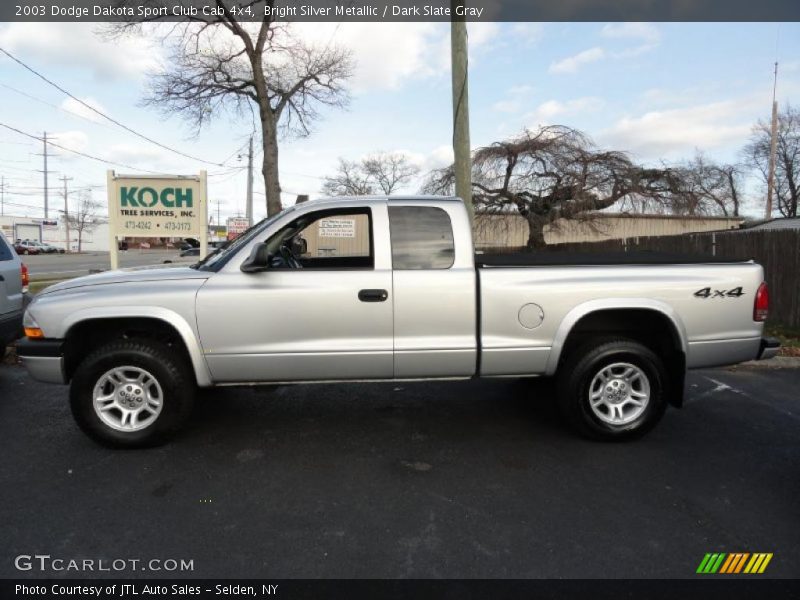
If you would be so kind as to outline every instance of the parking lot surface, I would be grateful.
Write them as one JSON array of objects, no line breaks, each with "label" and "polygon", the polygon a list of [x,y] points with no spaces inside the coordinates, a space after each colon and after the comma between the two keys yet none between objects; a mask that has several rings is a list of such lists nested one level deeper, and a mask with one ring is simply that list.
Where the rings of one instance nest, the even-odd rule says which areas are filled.
[{"label": "parking lot surface", "polygon": [[[87,275],[90,271],[110,269],[110,260],[108,252],[88,252],[79,254],[46,254],[20,257],[24,263],[28,266],[31,276],[37,279],[54,279]],[[119,253],[119,263],[121,268],[153,265],[160,265],[167,261],[180,262],[180,249],[166,250],[131,250]],[[183,259],[190,264],[199,260],[195,257],[194,261]]]},{"label": "parking lot surface", "polygon": [[[210,577],[462,577],[473,578],[584,577],[692,577],[705,552],[774,552],[765,576],[800,578],[800,370],[715,370],[690,373],[686,407],[669,410],[660,426],[641,441],[623,444],[591,443],[562,429],[550,402],[551,386],[545,381],[504,380],[445,383],[358,384],[287,387],[271,392],[246,389],[209,390],[201,395],[189,428],[170,445],[145,451],[113,451],[98,447],[77,430],[69,413],[66,387],[34,383],[20,366],[0,365],[0,436],[2,440],[0,521],[3,525],[2,577],[57,575],[15,570],[14,556],[39,553],[70,559],[193,559],[194,571],[173,576]],[[58,573],[82,578],[92,573]],[[123,572],[124,577],[154,575]]]}]

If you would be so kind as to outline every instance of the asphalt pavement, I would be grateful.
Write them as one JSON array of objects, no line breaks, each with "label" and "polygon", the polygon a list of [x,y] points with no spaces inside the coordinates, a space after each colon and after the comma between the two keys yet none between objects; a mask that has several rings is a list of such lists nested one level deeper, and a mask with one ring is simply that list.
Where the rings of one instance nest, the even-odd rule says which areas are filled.
[{"label": "asphalt pavement", "polygon": [[[25,256],[21,257],[22,261],[28,266],[31,276],[35,279],[43,280],[86,275],[95,270],[108,270],[110,266],[109,252],[92,252],[76,254],[49,254]],[[162,264],[167,260],[175,261],[186,260],[179,257],[180,250],[141,250],[137,249],[119,253],[120,267],[130,267]]]},{"label": "asphalt pavement", "polygon": [[[669,410],[661,424],[643,440],[622,444],[596,443],[577,438],[561,427],[551,403],[552,387],[545,381],[493,380],[447,383],[310,385],[257,391],[231,388],[203,392],[188,429],[168,446],[144,451],[113,451],[97,446],[77,430],[68,411],[66,387],[34,383],[20,366],[0,365],[0,438],[4,442],[0,469],[0,521],[4,525],[0,577],[88,576],[92,573],[19,572],[14,567],[14,556],[39,553],[67,559],[191,559],[194,571],[170,575],[198,577],[372,578],[691,577],[706,552],[771,552],[775,555],[763,577],[800,577],[800,399],[800,370],[711,370],[690,373],[686,407]],[[153,573],[121,572],[103,576],[149,576]]]}]

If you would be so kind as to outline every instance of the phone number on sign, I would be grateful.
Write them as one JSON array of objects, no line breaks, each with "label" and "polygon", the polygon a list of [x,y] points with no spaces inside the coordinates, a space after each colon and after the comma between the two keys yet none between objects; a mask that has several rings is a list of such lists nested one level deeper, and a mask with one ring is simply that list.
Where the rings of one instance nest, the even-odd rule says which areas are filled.
[{"label": "phone number on sign", "polygon": [[[188,222],[167,222],[160,226],[162,231],[177,232],[184,232],[192,230],[192,224]],[[124,229],[129,230],[134,230],[151,231],[154,229],[152,221],[140,221],[128,220],[123,222]]]}]

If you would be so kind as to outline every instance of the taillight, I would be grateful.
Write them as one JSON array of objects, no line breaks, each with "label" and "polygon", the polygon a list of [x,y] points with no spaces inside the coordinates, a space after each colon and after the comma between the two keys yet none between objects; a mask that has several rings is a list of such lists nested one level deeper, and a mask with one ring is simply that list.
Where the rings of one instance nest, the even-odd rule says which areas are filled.
[{"label": "taillight", "polygon": [[766,283],[762,282],[758,289],[755,297],[753,315],[753,320],[762,322],[766,320],[768,316],[769,302],[769,298],[768,287]]},{"label": "taillight", "polygon": [[21,277],[22,289],[23,293],[27,293],[29,289],[29,285],[30,281],[29,271],[27,267],[24,263],[21,263]]}]

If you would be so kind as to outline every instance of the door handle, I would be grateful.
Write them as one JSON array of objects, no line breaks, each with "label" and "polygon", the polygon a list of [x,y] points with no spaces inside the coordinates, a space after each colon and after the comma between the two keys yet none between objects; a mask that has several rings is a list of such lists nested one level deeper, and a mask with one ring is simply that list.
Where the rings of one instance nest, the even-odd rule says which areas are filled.
[{"label": "door handle", "polygon": [[388,296],[387,290],[381,289],[364,289],[359,291],[358,296],[359,300],[363,302],[382,302],[387,300]]}]

